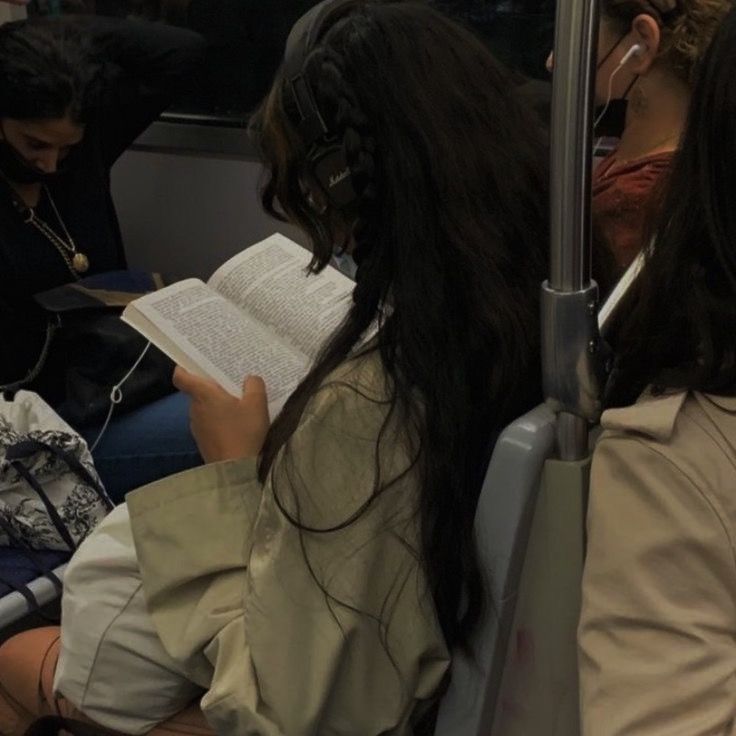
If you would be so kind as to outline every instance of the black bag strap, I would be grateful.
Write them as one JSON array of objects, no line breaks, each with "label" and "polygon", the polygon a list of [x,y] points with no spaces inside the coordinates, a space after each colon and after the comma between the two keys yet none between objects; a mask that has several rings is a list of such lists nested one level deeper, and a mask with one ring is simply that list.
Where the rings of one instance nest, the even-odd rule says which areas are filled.
[{"label": "black bag strap", "polygon": [[[63,590],[63,584],[56,574],[21,537],[17,535],[11,524],[0,515],[0,527],[14,544],[18,550],[22,552],[37,569],[40,574],[51,581],[60,596]],[[29,611],[37,615],[46,622],[58,625],[59,620],[44,613],[40,604],[34,594],[26,584],[18,584],[5,578],[4,576],[0,576],[0,582],[7,587],[23,596],[28,603]]]},{"label": "black bag strap", "polygon": [[23,596],[27,602],[30,610],[35,611],[40,611],[40,605],[32,591],[30,590],[26,584],[19,584],[7,579],[3,576],[0,576],[0,582],[12,591],[16,592]]},{"label": "black bag strap", "polygon": [[12,526],[5,518],[0,515],[0,528],[14,545],[36,568],[42,576],[47,577],[61,595],[63,588],[63,584],[53,570],[49,567],[32,547],[21,537],[16,532]]},{"label": "black bag strap", "polygon": [[43,488],[32,474],[23,464],[21,460],[13,460],[10,464],[40,498],[56,530],[71,552],[75,551],[77,547],[65,524],[59,515],[57,510],[51,501]]},{"label": "black bag strap", "polygon": [[39,356],[35,364],[29,371],[26,376],[19,380],[4,385],[0,385],[0,394],[12,396],[17,392],[30,384],[37,379],[46,364],[52,340],[61,323],[60,317],[55,314],[55,319],[47,321],[44,343],[40,351]]},{"label": "black bag strap", "polygon": [[28,605],[29,611],[37,616],[49,624],[59,625],[60,621],[59,617],[50,616],[44,612],[36,597],[27,585],[15,583],[13,581],[7,580],[4,576],[0,576],[0,582],[13,591],[17,592],[24,597]]},{"label": "black bag strap", "polygon": [[48,452],[59,459],[82,480],[93,489],[109,511],[113,509],[114,505],[107,495],[99,481],[93,476],[77,457],[57,446],[35,439],[24,439],[7,448],[6,455],[7,461],[22,460],[31,457],[38,452]]}]

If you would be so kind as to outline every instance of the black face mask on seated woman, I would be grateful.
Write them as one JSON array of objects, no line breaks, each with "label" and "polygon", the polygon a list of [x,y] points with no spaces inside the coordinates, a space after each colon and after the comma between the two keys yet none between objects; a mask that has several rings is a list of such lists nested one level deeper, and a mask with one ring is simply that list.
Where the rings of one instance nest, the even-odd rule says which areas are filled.
[{"label": "black face mask on seated woman", "polygon": [[65,167],[52,172],[45,172],[28,161],[4,138],[0,140],[0,171],[9,181],[19,184],[42,184],[47,185],[56,181],[65,174]]}]

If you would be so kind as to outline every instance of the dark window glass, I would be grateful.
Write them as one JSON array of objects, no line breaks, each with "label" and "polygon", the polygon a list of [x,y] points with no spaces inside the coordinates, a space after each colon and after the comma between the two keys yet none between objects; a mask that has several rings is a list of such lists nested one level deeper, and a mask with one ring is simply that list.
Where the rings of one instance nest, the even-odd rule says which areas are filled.
[{"label": "dark window glass", "polygon": [[435,0],[434,4],[450,14],[463,20],[484,38],[496,56],[527,77],[545,80],[550,78],[544,65],[553,43],[556,0]]},{"label": "dark window glass", "polygon": [[[32,0],[28,6],[30,15],[86,13],[123,17],[139,17],[191,28],[206,37],[209,43],[208,59],[203,73],[188,96],[166,115],[202,122],[243,124],[268,89],[281,58],[288,33],[295,20],[314,4],[314,0]],[[551,47],[554,9],[554,0],[435,0],[435,4],[475,29],[498,55],[511,66],[528,76],[544,78],[544,60]]]}]

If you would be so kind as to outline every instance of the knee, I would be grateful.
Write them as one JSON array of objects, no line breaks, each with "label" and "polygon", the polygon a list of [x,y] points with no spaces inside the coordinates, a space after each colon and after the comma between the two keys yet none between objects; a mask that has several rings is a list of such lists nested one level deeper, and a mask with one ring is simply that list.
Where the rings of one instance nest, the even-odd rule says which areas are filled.
[{"label": "knee", "polygon": [[42,699],[51,692],[53,685],[53,677],[59,650],[59,627],[49,627],[27,631],[17,635],[0,646],[0,690],[25,710],[33,714],[37,713],[42,706]]}]

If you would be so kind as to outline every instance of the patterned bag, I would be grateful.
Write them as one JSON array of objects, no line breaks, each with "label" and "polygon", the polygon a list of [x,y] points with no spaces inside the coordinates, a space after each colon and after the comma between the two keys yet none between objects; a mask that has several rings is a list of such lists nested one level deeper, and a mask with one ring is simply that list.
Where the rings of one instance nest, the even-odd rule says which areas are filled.
[{"label": "patterned bag", "polygon": [[19,391],[12,402],[0,397],[0,545],[41,550],[73,551],[113,507],[98,477],[86,442],[68,425],[35,393]]}]

